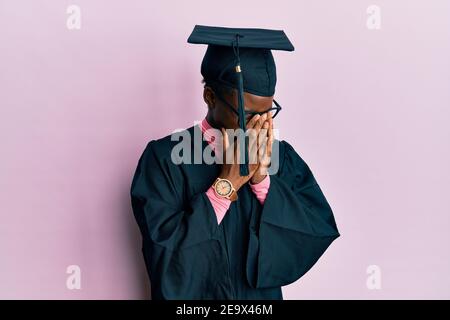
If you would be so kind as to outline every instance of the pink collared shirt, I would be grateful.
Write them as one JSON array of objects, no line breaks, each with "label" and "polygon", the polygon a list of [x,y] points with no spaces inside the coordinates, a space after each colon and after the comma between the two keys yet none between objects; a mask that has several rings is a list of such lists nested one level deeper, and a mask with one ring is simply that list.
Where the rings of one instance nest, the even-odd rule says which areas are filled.
[{"label": "pink collared shirt", "polygon": [[[228,210],[231,203],[231,200],[218,196],[215,192],[214,188],[212,186],[206,191],[206,195],[207,195],[214,209],[217,219],[219,225]],[[270,177],[268,174],[260,183],[254,184],[249,183],[251,189],[260,203],[264,204],[270,185]],[[214,151],[218,142],[213,138],[215,138],[210,129],[214,129],[210,125],[205,118],[199,125],[202,131],[203,135],[205,139],[209,144]]]}]

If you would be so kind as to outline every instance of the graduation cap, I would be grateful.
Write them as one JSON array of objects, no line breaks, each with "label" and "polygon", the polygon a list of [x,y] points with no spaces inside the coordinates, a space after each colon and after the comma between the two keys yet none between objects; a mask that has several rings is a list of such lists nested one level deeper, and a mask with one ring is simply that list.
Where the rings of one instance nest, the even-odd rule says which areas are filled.
[{"label": "graduation cap", "polygon": [[[244,91],[253,94],[261,96],[273,96],[275,92],[276,78],[276,66],[270,50],[294,51],[293,47],[283,30],[275,30],[252,28],[231,28],[196,25],[186,42],[194,44],[207,44],[208,47],[202,62],[201,71],[206,83],[230,87],[238,90],[238,110],[239,126],[245,133],[246,129],[246,123],[244,105]],[[248,141],[244,138],[244,160],[240,167],[240,175],[245,176],[249,175],[248,166]]]}]

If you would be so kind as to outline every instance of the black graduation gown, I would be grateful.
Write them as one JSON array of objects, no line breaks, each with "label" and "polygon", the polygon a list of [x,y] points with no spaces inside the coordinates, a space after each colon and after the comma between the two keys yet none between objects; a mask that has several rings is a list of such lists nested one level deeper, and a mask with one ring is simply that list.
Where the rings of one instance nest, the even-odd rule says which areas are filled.
[{"label": "black graduation gown", "polygon": [[[232,203],[222,222],[218,225],[214,209],[205,193],[220,173],[220,164],[174,164],[171,160],[171,148],[179,142],[167,137],[149,142],[139,160],[131,187],[131,199],[133,211],[143,237],[142,249],[151,284],[153,299],[283,299],[281,287],[297,280],[312,267],[332,242],[339,236],[332,210],[308,166],[287,142],[275,140],[274,148],[279,147],[279,169],[277,175],[271,175],[270,187],[264,205],[260,204],[247,184],[238,191],[238,200]],[[200,130],[197,125],[186,130],[193,136],[194,130]],[[207,142],[203,141],[201,148],[206,148]]]}]

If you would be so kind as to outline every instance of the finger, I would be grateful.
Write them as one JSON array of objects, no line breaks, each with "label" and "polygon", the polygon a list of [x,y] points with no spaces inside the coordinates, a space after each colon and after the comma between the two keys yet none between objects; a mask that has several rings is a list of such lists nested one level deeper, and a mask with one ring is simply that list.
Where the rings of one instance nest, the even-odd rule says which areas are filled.
[{"label": "finger", "polygon": [[262,127],[259,132],[258,137],[258,147],[261,147],[261,144],[265,143],[265,141],[267,138],[268,137],[269,123],[268,121],[265,121],[262,126]]},{"label": "finger", "polygon": [[223,153],[222,157],[223,159],[223,163],[229,163],[228,154],[227,150],[229,150],[230,146],[230,144],[227,132],[225,128],[221,128],[222,135],[223,139],[222,144],[223,142]]},{"label": "finger", "polygon": [[[250,134],[249,137],[249,144],[248,148],[249,152],[249,162],[250,164],[254,164],[258,163],[258,137],[254,134]],[[255,130],[253,129],[249,129],[253,131]]]},{"label": "finger", "polygon": [[270,127],[270,121],[268,120],[267,119],[264,123],[262,128],[268,131],[266,131],[266,136],[268,136],[268,134]]},{"label": "finger", "polygon": [[259,132],[259,131],[262,127],[264,123],[267,119],[267,113],[264,113],[256,122],[254,126],[254,128],[257,132],[258,134]]},{"label": "finger", "polygon": [[267,117],[267,113],[266,113],[262,115],[254,125],[253,129],[250,129],[251,133],[250,137],[251,136],[254,139],[256,143],[256,147],[259,149],[260,148],[261,140],[261,129],[266,121]]},{"label": "finger", "polygon": [[260,149],[263,145],[267,143],[269,127],[269,122],[266,120],[263,124],[263,125],[258,135],[258,149]]},{"label": "finger", "polygon": [[249,149],[258,147],[258,143],[257,138],[258,140],[258,134],[259,130],[255,129],[255,125],[256,127],[259,121],[260,121],[261,117],[258,113],[250,120],[247,126],[247,134],[249,138]]},{"label": "finger", "polygon": [[257,148],[258,143],[257,138],[258,140],[258,135],[256,130],[252,127],[252,128],[247,129],[246,135],[247,135],[249,139],[248,144],[248,148]]},{"label": "finger", "polygon": [[254,124],[258,121],[261,116],[258,114],[254,116],[253,116],[247,124],[247,129],[252,128],[253,128]]},{"label": "finger", "polygon": [[259,141],[262,139],[257,139],[259,140],[258,149],[258,163],[262,164],[264,159],[264,141]]},{"label": "finger", "polygon": [[273,125],[273,121],[270,121],[269,129],[268,134],[268,140],[267,145],[268,143],[267,149],[267,153],[268,157],[271,157],[272,152],[272,148],[274,139]]},{"label": "finger", "polygon": [[268,121],[265,121],[261,130],[259,137],[259,149],[261,153],[260,159],[264,159],[265,154],[267,150],[268,138],[268,134],[270,126]]}]

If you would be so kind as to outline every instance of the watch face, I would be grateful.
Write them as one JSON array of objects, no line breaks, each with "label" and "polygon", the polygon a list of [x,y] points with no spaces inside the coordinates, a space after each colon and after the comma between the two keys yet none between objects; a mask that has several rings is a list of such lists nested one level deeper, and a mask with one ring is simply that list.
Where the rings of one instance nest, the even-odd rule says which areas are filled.
[{"label": "watch face", "polygon": [[221,196],[226,196],[230,194],[231,192],[231,183],[225,180],[219,180],[216,185],[216,189],[217,193]]}]

